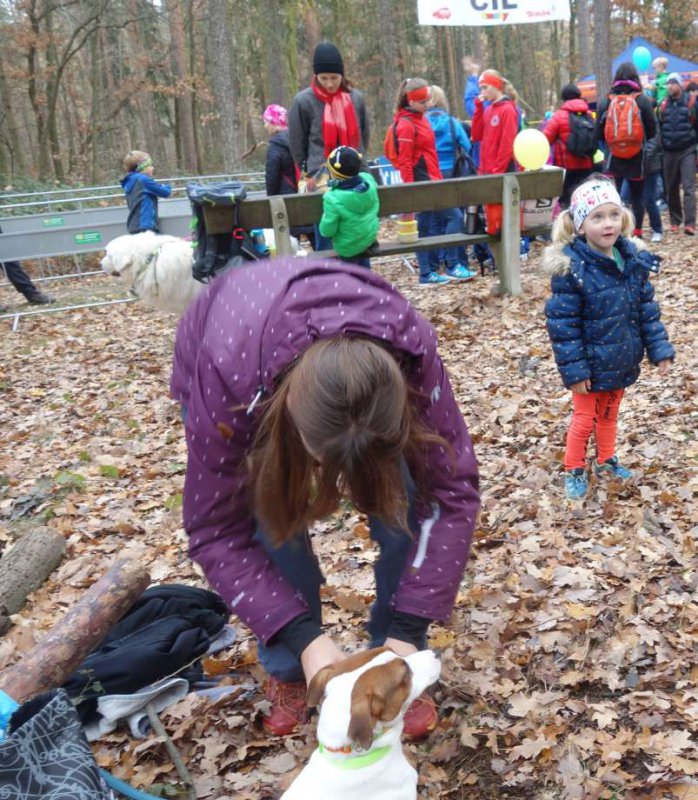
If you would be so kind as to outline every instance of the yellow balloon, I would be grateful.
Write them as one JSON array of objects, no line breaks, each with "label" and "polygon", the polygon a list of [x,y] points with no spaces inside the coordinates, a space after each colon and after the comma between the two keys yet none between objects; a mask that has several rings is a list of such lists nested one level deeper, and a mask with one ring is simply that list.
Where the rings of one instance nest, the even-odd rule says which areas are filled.
[{"label": "yellow balloon", "polygon": [[602,163],[604,159],[604,155],[602,150],[598,149],[597,150],[593,156],[593,163],[596,164]]},{"label": "yellow balloon", "polygon": [[533,128],[520,131],[514,141],[513,147],[514,155],[518,163],[526,169],[533,170],[540,169],[548,160],[550,153],[550,146],[547,138],[542,132]]}]

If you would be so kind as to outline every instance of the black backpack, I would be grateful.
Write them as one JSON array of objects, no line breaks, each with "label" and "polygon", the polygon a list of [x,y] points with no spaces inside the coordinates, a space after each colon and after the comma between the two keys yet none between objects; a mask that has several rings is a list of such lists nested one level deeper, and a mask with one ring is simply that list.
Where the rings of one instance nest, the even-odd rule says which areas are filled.
[{"label": "black backpack", "polygon": [[221,182],[207,185],[193,183],[187,184],[186,188],[192,207],[193,218],[192,223],[195,239],[194,245],[193,278],[203,283],[208,283],[218,272],[227,267],[240,265],[246,260],[259,260],[268,256],[270,251],[258,249],[249,232],[239,225],[239,206],[246,196],[245,186],[238,182]]},{"label": "black backpack", "polygon": [[592,157],[596,151],[597,147],[596,127],[594,121],[588,112],[575,112],[569,111],[569,115],[570,133],[567,139],[566,146],[569,153],[577,157]]}]

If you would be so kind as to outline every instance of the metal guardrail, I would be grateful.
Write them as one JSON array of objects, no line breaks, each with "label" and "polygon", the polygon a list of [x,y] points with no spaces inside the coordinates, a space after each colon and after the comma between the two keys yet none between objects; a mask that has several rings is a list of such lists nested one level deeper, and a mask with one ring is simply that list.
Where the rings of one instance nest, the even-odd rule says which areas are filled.
[{"label": "metal guardrail", "polygon": [[[46,206],[75,204],[81,209],[83,203],[96,202],[113,199],[123,199],[123,190],[120,184],[113,184],[100,186],[68,188],[34,192],[0,193],[0,211],[10,211],[25,207],[30,208],[38,206]],[[186,183],[193,181],[200,182],[226,180],[236,180],[244,183],[251,188],[264,188],[264,172],[251,171],[241,173],[198,176],[184,176],[169,178],[156,178],[163,183],[168,183],[173,186],[173,193],[181,193],[185,191]],[[3,201],[26,198],[17,202],[7,203]]]},{"label": "metal guardrail", "polygon": [[[128,208],[124,205],[68,212],[56,215],[44,214],[19,217],[9,217],[2,219],[2,234],[0,238],[0,261],[25,260],[93,252],[103,250],[109,241],[127,233],[126,224]],[[191,208],[188,198],[160,200],[159,207],[162,233],[183,237],[190,234]]]},{"label": "metal guardrail", "polygon": [[[127,233],[126,224],[128,212],[126,205],[122,205],[53,214],[49,213],[3,218],[1,224],[3,233],[0,237],[0,262],[38,259],[94,252],[104,250],[109,241]],[[159,200],[160,233],[186,238],[191,232],[191,206],[187,197]],[[263,192],[249,192],[248,198],[257,199],[265,196]]]}]

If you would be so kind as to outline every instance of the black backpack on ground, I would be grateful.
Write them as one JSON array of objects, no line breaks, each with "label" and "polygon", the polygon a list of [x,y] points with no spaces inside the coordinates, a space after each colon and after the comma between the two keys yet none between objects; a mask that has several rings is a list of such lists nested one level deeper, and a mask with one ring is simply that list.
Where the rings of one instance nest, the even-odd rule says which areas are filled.
[{"label": "black backpack on ground", "polygon": [[195,237],[192,273],[195,279],[203,283],[207,283],[224,268],[241,265],[245,260],[258,260],[268,257],[268,250],[261,250],[256,247],[250,233],[239,225],[239,206],[246,196],[245,186],[238,182],[221,182],[207,185],[193,183],[187,184],[186,188],[192,207],[193,220],[192,225]]},{"label": "black backpack on ground", "polygon": [[569,115],[570,133],[567,139],[566,144],[567,149],[570,154],[577,157],[592,157],[597,149],[596,127],[593,119],[588,112],[575,112],[569,111]]}]

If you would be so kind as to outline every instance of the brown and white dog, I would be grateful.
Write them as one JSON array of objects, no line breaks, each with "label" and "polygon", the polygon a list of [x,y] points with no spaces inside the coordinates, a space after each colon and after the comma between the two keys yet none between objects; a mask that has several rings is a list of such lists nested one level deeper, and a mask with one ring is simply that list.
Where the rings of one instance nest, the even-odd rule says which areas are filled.
[{"label": "brown and white dog", "polygon": [[368,800],[416,800],[417,774],[404,755],[400,740],[405,712],[411,703],[439,678],[441,665],[434,653],[428,650],[418,652],[404,658],[385,648],[378,648],[351,656],[343,661],[324,668],[313,678],[308,689],[308,705],[317,705],[323,697],[317,728],[318,746],[307,764],[280,800]]}]

